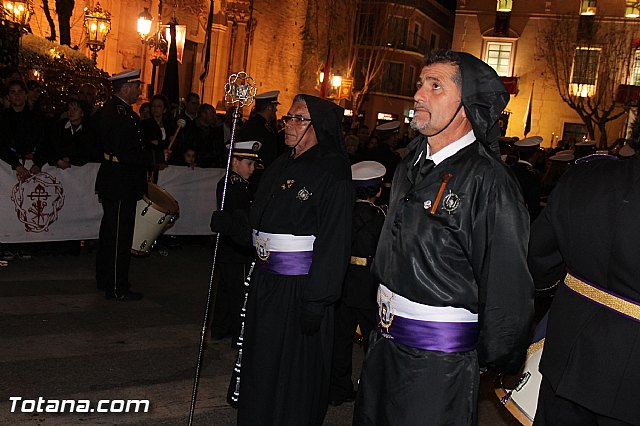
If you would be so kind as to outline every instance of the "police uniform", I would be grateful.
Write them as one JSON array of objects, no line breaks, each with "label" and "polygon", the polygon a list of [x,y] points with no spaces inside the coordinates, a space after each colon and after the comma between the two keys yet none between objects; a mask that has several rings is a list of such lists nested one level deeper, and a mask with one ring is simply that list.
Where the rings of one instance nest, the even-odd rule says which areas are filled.
[{"label": "police uniform", "polygon": [[[147,168],[162,163],[164,159],[162,152],[145,148],[142,137],[139,117],[126,101],[114,95],[104,106],[101,113],[99,126],[102,145],[104,150],[103,157],[96,179],[95,189],[100,199],[104,212],[100,227],[100,242],[96,260],[96,279],[98,288],[105,290],[107,298],[119,300],[133,300],[140,297],[128,291],[129,285],[128,276],[131,248],[134,230],[137,201],[147,192]],[[110,78],[115,84],[139,83],[140,70],[135,70],[122,73]]]},{"label": "police uniform", "polygon": [[[275,160],[279,153],[279,140],[277,132],[273,127],[261,114],[257,113],[243,124],[238,133],[238,141],[258,141],[262,144],[259,154],[266,168]],[[280,91],[271,91],[256,95],[255,100],[256,104],[272,104],[279,105],[277,99],[279,95]]]},{"label": "police uniform", "polygon": [[[217,257],[219,282],[216,297],[215,315],[212,326],[212,338],[218,339],[231,335],[235,341],[240,333],[240,313],[244,297],[244,282],[253,258],[253,249],[249,246],[244,246],[233,241],[229,236],[221,235]],[[235,172],[230,170],[226,189],[224,210],[232,213],[240,211],[247,215],[253,199],[253,195],[249,182]],[[258,141],[235,142],[231,155],[237,158],[254,160],[260,164],[261,160],[257,153],[261,147]],[[217,183],[217,190],[218,210],[221,206],[225,179],[224,177]]]},{"label": "police uniform", "polygon": [[380,142],[376,148],[365,151],[364,160],[375,161],[382,164],[386,168],[386,172],[383,183],[383,191],[378,201],[379,204],[388,204],[390,191],[395,170],[400,161],[400,157],[386,142],[389,138],[396,137],[399,130],[400,123],[397,120],[379,125],[375,129]]},{"label": "police uniform", "polygon": [[[367,199],[357,199],[354,204],[350,263],[344,280],[342,297],[336,308],[333,355],[331,370],[331,382],[329,404],[336,406],[354,399],[352,377],[352,352],[355,332],[358,324],[362,334],[365,353],[368,347],[368,341],[371,331],[375,328],[376,318],[376,293],[378,284],[370,270],[385,217],[383,210]],[[357,193],[358,187],[376,191],[380,189],[386,170],[382,164],[371,161],[364,161],[352,165],[352,179]]]},{"label": "police uniform", "polygon": [[549,315],[545,343],[539,369],[543,376],[535,421],[536,425],[573,425],[596,424],[617,425],[640,424],[640,406],[638,398],[638,384],[640,380],[640,271],[637,247],[640,240],[640,227],[637,222],[640,211],[640,159],[632,158],[624,161],[599,160],[573,166],[561,179],[550,196],[548,205],[532,225],[529,253],[529,266],[537,288],[548,288],[560,279]]},{"label": "police uniform", "polygon": [[531,222],[537,217],[541,210],[540,201],[542,187],[541,186],[541,177],[539,172],[535,169],[531,163],[521,158],[528,158],[534,150],[539,150],[543,138],[538,136],[533,136],[515,142],[514,146],[519,155],[520,159],[515,163],[510,166],[514,174],[520,185],[525,203],[526,203]]}]

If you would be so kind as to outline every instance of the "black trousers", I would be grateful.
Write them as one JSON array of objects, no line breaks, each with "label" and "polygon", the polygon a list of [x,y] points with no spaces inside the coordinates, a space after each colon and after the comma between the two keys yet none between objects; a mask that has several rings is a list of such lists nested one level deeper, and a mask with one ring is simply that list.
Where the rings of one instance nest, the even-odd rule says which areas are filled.
[{"label": "black trousers", "polygon": [[360,325],[360,330],[362,334],[365,354],[368,348],[370,334],[375,325],[376,317],[376,308],[360,308],[348,306],[343,301],[336,306],[334,337],[331,372],[330,400],[337,400],[344,399],[352,395],[353,390],[352,373],[352,355],[354,340],[354,336],[357,325]]},{"label": "black trousers", "polygon": [[104,289],[106,294],[117,296],[127,291],[130,285],[128,279],[131,254],[131,248],[134,231],[137,200],[118,200],[102,198],[101,202],[103,211],[99,234],[99,245],[96,260],[96,281],[99,289]]},{"label": "black trousers", "polygon": [[240,332],[241,319],[240,314],[244,301],[245,289],[244,282],[251,264],[237,263],[221,263],[218,265],[217,284],[218,286],[216,296],[213,322],[212,325],[212,335],[214,338],[219,337],[232,336],[234,342],[236,342]]},{"label": "black trousers", "polygon": [[[601,415],[597,414],[583,406],[559,396],[557,396],[548,380],[543,377],[541,385],[536,413],[533,426],[632,426],[632,424]],[[640,424],[640,418],[636,424]]]}]

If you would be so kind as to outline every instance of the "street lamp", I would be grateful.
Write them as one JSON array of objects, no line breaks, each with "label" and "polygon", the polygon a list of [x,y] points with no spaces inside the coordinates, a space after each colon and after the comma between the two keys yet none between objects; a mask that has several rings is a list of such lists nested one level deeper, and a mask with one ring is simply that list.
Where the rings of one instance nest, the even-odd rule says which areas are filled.
[{"label": "street lamp", "polygon": [[153,18],[149,11],[149,10],[146,6],[143,11],[139,14],[137,22],[137,30],[143,42],[144,42],[151,31],[151,29]]},{"label": "street lamp", "polygon": [[84,10],[84,26],[88,37],[87,44],[92,53],[92,59],[95,65],[97,62],[97,53],[104,48],[106,39],[111,27],[111,16],[109,12],[105,10],[103,10],[98,2],[92,11],[86,7]]},{"label": "street lamp", "polygon": [[24,27],[26,27],[33,12],[33,4],[31,0],[3,0],[3,14],[5,19],[18,24]]},{"label": "street lamp", "polygon": [[[182,63],[184,48],[186,37],[186,25],[179,25],[174,17],[171,22],[175,25],[176,31],[176,37],[177,59],[179,63]],[[173,41],[171,37],[170,30],[170,24],[162,25],[162,28],[164,28],[165,32],[164,36],[167,41],[167,51],[169,50],[171,45]]]}]

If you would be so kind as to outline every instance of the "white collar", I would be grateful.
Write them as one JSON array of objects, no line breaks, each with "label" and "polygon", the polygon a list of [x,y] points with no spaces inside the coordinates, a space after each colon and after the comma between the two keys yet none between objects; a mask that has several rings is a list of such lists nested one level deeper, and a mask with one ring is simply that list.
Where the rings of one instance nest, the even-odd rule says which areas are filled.
[{"label": "white collar", "polygon": [[72,136],[76,132],[82,129],[82,124],[79,124],[75,131],[70,120],[68,120],[64,127],[66,129],[71,129]]},{"label": "white collar", "polygon": [[472,129],[468,133],[456,141],[453,142],[443,148],[436,153],[431,155],[431,150],[429,145],[427,143],[427,151],[426,158],[431,160],[437,165],[446,159],[452,156],[462,149],[472,144],[477,140]]},{"label": "white collar", "polygon": [[534,166],[530,163],[524,160],[518,160],[517,163],[528,165],[528,166],[532,167]]}]

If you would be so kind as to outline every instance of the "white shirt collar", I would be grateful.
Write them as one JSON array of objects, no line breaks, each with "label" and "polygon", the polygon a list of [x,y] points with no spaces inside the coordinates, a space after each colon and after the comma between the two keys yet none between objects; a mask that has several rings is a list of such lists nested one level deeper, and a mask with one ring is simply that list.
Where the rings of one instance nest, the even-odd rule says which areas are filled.
[{"label": "white shirt collar", "polygon": [[82,128],[82,124],[80,124],[74,131],[74,129],[70,121],[71,120],[68,120],[64,127],[66,129],[71,129],[72,136],[75,132],[80,131]]},{"label": "white shirt collar", "polygon": [[528,165],[528,166],[533,167],[533,165],[531,163],[524,160],[518,160],[517,163]]},{"label": "white shirt collar", "polygon": [[472,144],[477,140],[472,129],[465,135],[456,141],[451,143],[440,150],[436,154],[431,155],[431,150],[429,145],[427,143],[427,151],[426,158],[431,160],[437,165],[446,159],[452,156],[462,149]]}]

